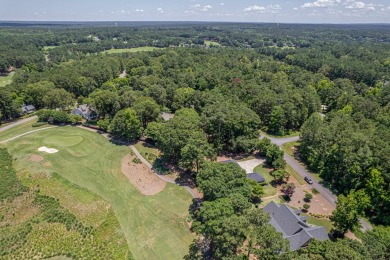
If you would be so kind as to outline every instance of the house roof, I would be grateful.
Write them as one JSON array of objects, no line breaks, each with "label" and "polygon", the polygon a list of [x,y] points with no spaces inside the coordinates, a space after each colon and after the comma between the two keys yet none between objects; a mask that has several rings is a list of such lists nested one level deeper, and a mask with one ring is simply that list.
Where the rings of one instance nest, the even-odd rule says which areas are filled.
[{"label": "house roof", "polygon": [[291,250],[296,250],[305,245],[312,239],[317,239],[322,241],[328,239],[328,235],[325,228],[321,226],[312,226],[306,223],[307,217],[300,217],[300,210],[293,210],[286,205],[285,204],[279,205],[272,201],[263,208],[265,212],[269,213],[270,217],[270,224],[274,226],[277,231],[283,233],[283,237],[289,240]]},{"label": "house roof", "polygon": [[96,111],[87,104],[83,104],[81,105],[72,111],[72,114],[74,114],[77,110],[81,112],[84,115],[88,117],[89,117],[92,112],[96,113]]},{"label": "house roof", "polygon": [[22,112],[34,111],[35,109],[36,108],[32,105],[23,105],[22,108]]},{"label": "house roof", "polygon": [[265,182],[265,178],[258,173],[248,173],[247,176],[247,178],[251,179],[259,183],[261,183]]}]

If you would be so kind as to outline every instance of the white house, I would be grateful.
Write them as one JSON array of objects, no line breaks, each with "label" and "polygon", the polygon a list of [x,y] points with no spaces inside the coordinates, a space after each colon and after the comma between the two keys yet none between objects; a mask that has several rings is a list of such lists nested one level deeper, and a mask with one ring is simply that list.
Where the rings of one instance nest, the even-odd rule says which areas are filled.
[{"label": "white house", "polygon": [[81,115],[84,119],[88,120],[92,120],[96,119],[98,115],[96,111],[87,104],[83,104],[76,108],[72,111],[72,115]]}]

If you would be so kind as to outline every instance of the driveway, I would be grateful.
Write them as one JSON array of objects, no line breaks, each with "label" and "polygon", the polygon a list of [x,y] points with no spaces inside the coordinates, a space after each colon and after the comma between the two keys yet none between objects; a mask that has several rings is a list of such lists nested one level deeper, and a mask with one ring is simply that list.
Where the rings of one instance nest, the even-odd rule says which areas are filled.
[{"label": "driveway", "polygon": [[19,120],[13,123],[10,123],[10,124],[0,128],[0,132],[2,132],[14,127],[18,125],[20,125],[33,120],[38,118],[37,116],[33,116],[31,117]]},{"label": "driveway", "polygon": [[246,173],[252,173],[254,172],[254,168],[258,166],[259,165],[263,164],[266,161],[263,159],[250,159],[252,160],[242,161],[237,161],[240,167],[246,171]]}]

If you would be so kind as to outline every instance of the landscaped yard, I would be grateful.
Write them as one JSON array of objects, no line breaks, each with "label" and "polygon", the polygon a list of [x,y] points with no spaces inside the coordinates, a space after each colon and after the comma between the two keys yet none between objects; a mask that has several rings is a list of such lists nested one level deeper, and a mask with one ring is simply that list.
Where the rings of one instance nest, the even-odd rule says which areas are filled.
[{"label": "landscaped yard", "polygon": [[137,52],[152,51],[161,49],[163,48],[151,47],[136,47],[138,48],[121,49],[112,49],[101,52],[101,53],[112,54],[124,53],[128,52],[130,53]]},{"label": "landscaped yard", "polygon": [[[193,237],[189,230],[186,220],[191,199],[190,194],[183,188],[176,185],[167,183],[163,191],[153,196],[142,195],[129,181],[121,171],[122,158],[131,153],[129,147],[114,145],[105,138],[95,133],[74,127],[66,126],[42,131],[30,134],[6,144],[10,152],[16,160],[15,165],[25,183],[34,183],[40,175],[49,176],[49,178],[43,179],[40,186],[43,193],[58,198],[62,206],[67,208],[74,214],[84,220],[92,222],[99,221],[97,216],[89,214],[88,208],[93,207],[102,213],[112,208],[121,228],[116,231],[125,235],[130,250],[135,259],[182,259],[187,252]],[[50,178],[51,173],[57,173],[53,175],[63,185],[71,187],[67,189],[59,188],[59,184],[46,184]],[[42,146],[58,149],[58,153],[48,154],[36,150]],[[31,160],[32,155],[42,156],[42,162]],[[92,195],[84,195],[79,192],[84,189],[94,194]],[[52,228],[51,235],[54,235],[53,230],[60,230],[58,226]],[[78,189],[72,188],[73,185],[77,185]],[[4,134],[9,136],[10,134],[6,132]]]},{"label": "landscaped yard", "polygon": [[260,173],[265,179],[267,183],[268,184],[263,186],[264,190],[264,197],[267,197],[276,195],[277,191],[277,189],[271,185],[271,183],[273,180],[274,179],[270,174],[271,169],[266,166],[268,165],[263,164],[258,166],[254,169],[254,172]]},{"label": "landscaped yard", "polygon": [[15,72],[12,72],[10,73],[6,76],[0,76],[0,87],[3,87],[11,83],[12,83],[13,75],[14,77]]}]

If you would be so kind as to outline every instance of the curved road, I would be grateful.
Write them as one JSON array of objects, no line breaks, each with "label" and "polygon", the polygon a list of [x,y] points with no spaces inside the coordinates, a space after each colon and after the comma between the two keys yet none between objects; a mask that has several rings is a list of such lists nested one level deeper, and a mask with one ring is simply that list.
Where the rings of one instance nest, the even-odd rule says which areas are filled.
[{"label": "curved road", "polygon": [[[330,190],[320,184],[302,165],[294,158],[286,153],[284,153],[284,158],[287,164],[291,166],[297,173],[303,177],[309,177],[314,182],[311,186],[318,190],[320,194],[334,206],[336,206],[337,198]],[[260,139],[267,137],[272,143],[277,145],[280,147],[287,143],[299,141],[299,136],[282,138],[277,138],[266,136],[268,135],[261,134]],[[366,220],[360,219],[363,231],[370,230],[373,228]]]}]

